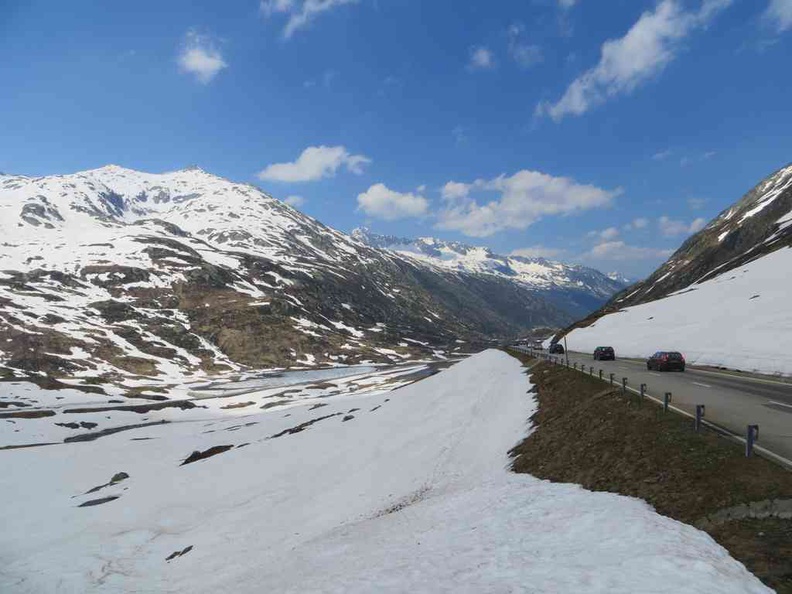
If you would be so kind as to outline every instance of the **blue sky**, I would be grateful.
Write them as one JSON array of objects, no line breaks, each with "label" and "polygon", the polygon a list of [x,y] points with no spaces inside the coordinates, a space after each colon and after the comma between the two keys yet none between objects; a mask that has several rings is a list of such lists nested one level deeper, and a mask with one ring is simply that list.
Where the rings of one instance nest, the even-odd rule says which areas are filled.
[{"label": "blue sky", "polygon": [[365,224],[380,233],[435,236],[488,246],[501,253],[542,254],[638,276],[648,273],[689,235],[771,172],[789,162],[792,133],[789,100],[792,83],[787,72],[792,50],[792,0],[528,0],[495,2],[479,0],[256,0],[111,3],[0,0],[0,171],[40,175],[73,172],[112,163],[156,173],[195,164],[213,173],[257,185],[344,232]]}]

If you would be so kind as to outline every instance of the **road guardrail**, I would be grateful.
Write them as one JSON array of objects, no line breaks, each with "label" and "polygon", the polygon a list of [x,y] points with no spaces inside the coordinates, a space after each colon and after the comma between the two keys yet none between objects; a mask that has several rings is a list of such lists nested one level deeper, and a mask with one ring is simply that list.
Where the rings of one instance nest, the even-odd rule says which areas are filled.
[{"label": "road guardrail", "polygon": [[[752,457],[755,453],[782,465],[787,468],[792,470],[792,462],[786,458],[756,444],[759,437],[759,426],[755,424],[747,424],[745,438],[726,428],[704,419],[706,407],[702,404],[695,405],[695,414],[671,405],[672,397],[672,392],[665,392],[662,399],[656,398],[648,394],[646,384],[640,384],[638,391],[629,385],[629,377],[622,377],[621,392],[625,395],[629,391],[638,395],[641,401],[648,399],[663,407],[664,412],[671,411],[689,418],[693,420],[695,431],[699,431],[704,426],[745,445],[745,457]],[[567,354],[557,355],[528,346],[515,345],[507,348],[546,361],[551,364],[565,367],[586,374],[586,366],[575,362],[571,365]],[[603,369],[599,369],[598,380],[609,382],[609,386],[614,386],[615,373],[610,373],[608,378],[603,378]],[[593,376],[593,367],[589,368],[587,375]]]}]

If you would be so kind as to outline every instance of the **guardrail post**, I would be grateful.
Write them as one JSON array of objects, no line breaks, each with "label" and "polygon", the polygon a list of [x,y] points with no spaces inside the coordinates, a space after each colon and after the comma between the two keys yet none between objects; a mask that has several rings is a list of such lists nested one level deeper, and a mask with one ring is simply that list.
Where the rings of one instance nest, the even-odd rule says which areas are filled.
[{"label": "guardrail post", "polygon": [[623,377],[622,380],[622,395],[626,395],[627,389],[627,383],[628,379],[627,377]]},{"label": "guardrail post", "polygon": [[601,369],[599,369],[599,380],[602,380],[603,378],[603,370]]},{"label": "guardrail post", "polygon": [[593,372],[594,370],[593,366],[590,366],[589,368],[589,372],[590,376],[593,376]]},{"label": "guardrail post", "polygon": [[610,385],[613,386],[614,382],[614,373],[610,373],[609,375],[610,381]]},{"label": "guardrail post", "polygon": [[643,402],[645,395],[647,385],[645,383],[641,383],[643,384],[640,384],[640,401]]},{"label": "guardrail post", "polygon": [[667,391],[664,395],[663,406],[664,413],[668,411],[669,405],[672,399],[672,393]]},{"label": "guardrail post", "polygon": [[705,415],[705,405],[696,405],[695,428],[697,432],[701,430],[702,420]]},{"label": "guardrail post", "polygon": [[576,371],[577,370],[578,364],[576,361],[573,365],[573,367]]},{"label": "guardrail post", "polygon": [[751,457],[753,453],[753,450],[755,442],[758,441],[759,433],[759,426],[754,424],[755,425],[747,425],[746,442],[746,448],[745,453],[746,457]]}]

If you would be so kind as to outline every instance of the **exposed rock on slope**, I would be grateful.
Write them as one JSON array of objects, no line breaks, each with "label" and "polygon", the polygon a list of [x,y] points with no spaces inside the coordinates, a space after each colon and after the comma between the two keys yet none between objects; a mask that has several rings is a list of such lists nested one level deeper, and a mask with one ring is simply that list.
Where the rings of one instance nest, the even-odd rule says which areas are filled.
[{"label": "exposed rock on slope", "polygon": [[534,326],[568,322],[570,318],[545,300],[503,279],[432,270],[388,252],[373,249],[320,223],[249,185],[233,183],[195,168],[153,175],[112,166],[70,175],[38,178],[0,175],[0,367],[7,373],[29,372],[127,381],[138,376],[178,381],[187,376],[242,368],[338,362],[395,361],[464,347],[463,343],[516,334]]},{"label": "exposed rock on slope", "polygon": [[640,304],[661,298],[694,284],[703,282],[780,248],[792,245],[792,165],[776,172],[761,182],[733,205],[722,212],[701,231],[690,237],[665,263],[646,279],[628,288],[610,302],[609,308]]}]

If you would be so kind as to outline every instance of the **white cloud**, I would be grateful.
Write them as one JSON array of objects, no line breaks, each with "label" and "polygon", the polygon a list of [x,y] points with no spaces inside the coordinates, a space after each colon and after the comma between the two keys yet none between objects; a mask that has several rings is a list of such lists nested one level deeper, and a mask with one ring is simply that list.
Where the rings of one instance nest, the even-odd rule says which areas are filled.
[{"label": "white cloud", "polygon": [[587,233],[587,237],[592,238],[597,238],[601,240],[607,241],[612,240],[618,237],[620,233],[619,229],[615,227],[610,227],[603,230],[596,231],[591,231]]},{"label": "white cloud", "polygon": [[183,72],[193,75],[201,84],[207,84],[212,81],[219,72],[228,66],[210,36],[198,34],[195,30],[189,30],[186,35],[181,50],[177,59],[179,67]]},{"label": "white cloud", "polygon": [[707,222],[705,218],[697,218],[689,224],[682,221],[672,219],[666,216],[661,216],[658,220],[658,227],[663,235],[670,237],[682,235],[688,235],[699,231],[705,227]]},{"label": "white cloud", "polygon": [[643,247],[629,245],[622,241],[607,241],[594,246],[589,252],[580,257],[584,260],[617,261],[646,260],[651,259],[666,258],[671,255],[672,250]]},{"label": "white cloud", "polygon": [[292,195],[283,200],[285,203],[293,207],[298,208],[302,206],[305,202],[305,200],[302,196],[296,195]]},{"label": "white cloud", "polygon": [[[579,184],[570,178],[556,177],[536,171],[522,170],[509,177],[502,175],[491,180],[477,180],[470,184],[449,181],[443,188],[442,195],[446,205],[439,214],[437,228],[460,231],[468,236],[485,237],[506,229],[524,229],[546,215],[565,215],[590,209],[609,206],[621,190],[608,191],[592,185]],[[495,193],[498,197],[481,204],[470,196],[475,193]]]},{"label": "white cloud", "polygon": [[659,151],[652,155],[652,159],[657,161],[661,161],[666,159],[673,154],[671,150],[662,150],[664,151]]},{"label": "white cloud", "polygon": [[320,82],[323,87],[327,88],[331,87],[332,83],[336,78],[338,73],[332,69],[326,69],[322,74],[319,79],[308,79],[303,82],[303,88],[310,89],[316,87]]},{"label": "white cloud", "polygon": [[483,46],[471,47],[468,67],[472,70],[484,70],[493,69],[495,66],[495,60],[493,52],[489,49]]},{"label": "white cloud", "polygon": [[576,4],[577,0],[557,0],[558,4],[561,9],[566,10],[570,9]]},{"label": "white cloud", "polygon": [[707,161],[711,159],[717,155],[717,151],[708,151],[698,155],[688,156],[689,155],[683,156],[680,160],[680,167],[686,167],[692,165],[699,162]]},{"label": "white cloud", "polygon": [[266,16],[270,16],[276,13],[283,12],[290,12],[295,9],[295,0],[261,0],[260,7],[261,12]]},{"label": "white cloud", "polygon": [[426,214],[429,206],[428,200],[422,196],[411,193],[401,193],[390,189],[382,183],[372,185],[366,192],[357,195],[358,209],[373,217],[391,221],[406,218],[419,217]]},{"label": "white cloud", "polygon": [[461,126],[456,126],[451,132],[454,139],[456,145],[464,145],[467,141],[467,137],[465,129]]},{"label": "white cloud", "polygon": [[467,197],[472,185],[459,182],[450,181],[445,184],[442,189],[442,197],[447,200],[452,200]]},{"label": "white cloud", "polygon": [[680,235],[687,233],[689,227],[688,224],[682,221],[674,220],[666,216],[662,216],[658,221],[658,227],[663,235],[670,237]]},{"label": "white cloud", "polygon": [[339,168],[343,167],[355,174],[361,174],[364,166],[372,161],[363,155],[352,155],[342,146],[318,146],[306,148],[295,162],[270,164],[263,170],[257,174],[260,179],[264,180],[284,182],[306,182],[334,176]]},{"label": "white cloud", "polygon": [[624,230],[633,230],[642,229],[646,228],[649,224],[649,220],[640,216],[624,226]]},{"label": "white cloud", "polygon": [[544,258],[551,259],[560,257],[566,253],[566,250],[541,246],[532,246],[528,247],[513,250],[510,254],[512,256],[531,258]]},{"label": "white cloud", "polygon": [[773,24],[777,31],[780,33],[792,28],[792,0],[771,0],[764,14],[765,19]]},{"label": "white cloud", "polygon": [[522,24],[516,23],[511,25],[508,31],[509,41],[509,53],[512,59],[520,66],[524,68],[530,67],[542,61],[543,57],[542,49],[537,45],[527,43],[522,39],[524,28]]},{"label": "white cloud", "polygon": [[703,0],[698,11],[686,11],[678,0],[661,0],[653,11],[644,12],[623,38],[607,40],[601,47],[601,56],[598,64],[575,79],[556,103],[539,103],[535,112],[537,116],[548,115],[556,122],[569,115],[580,115],[611,98],[632,92],[635,88],[660,73],[676,56],[680,49],[682,40],[698,28],[705,27],[716,14],[731,4],[733,0]]},{"label": "white cloud", "polygon": [[688,206],[693,210],[698,210],[704,207],[708,200],[704,198],[691,198],[687,200]]},{"label": "white cloud", "polygon": [[310,24],[318,16],[339,6],[356,3],[358,0],[261,0],[260,7],[261,13],[268,17],[277,14],[285,14],[289,16],[282,35],[287,39],[292,37],[294,33]]}]

